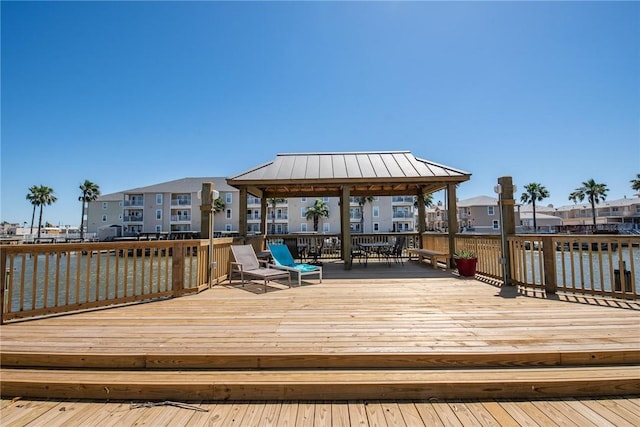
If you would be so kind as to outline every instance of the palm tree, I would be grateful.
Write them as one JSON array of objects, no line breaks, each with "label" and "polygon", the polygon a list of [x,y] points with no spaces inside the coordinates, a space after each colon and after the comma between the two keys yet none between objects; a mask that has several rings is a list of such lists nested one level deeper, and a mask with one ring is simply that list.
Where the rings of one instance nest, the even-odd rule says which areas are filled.
[{"label": "palm tree", "polygon": [[214,200],[214,205],[213,209],[214,213],[216,213],[223,212],[226,206],[226,205],[222,198],[220,196]]},{"label": "palm tree", "polygon": [[81,195],[78,199],[82,204],[80,228],[80,239],[84,241],[84,229],[83,222],[84,224],[85,207],[87,203],[94,201],[100,196],[100,190],[98,185],[86,179],[79,187],[81,191]]},{"label": "palm tree", "polygon": [[305,216],[307,220],[313,219],[314,231],[317,232],[318,230],[318,226],[319,218],[325,218],[329,217],[329,210],[327,205],[323,200],[317,199],[311,207],[308,207]]},{"label": "palm tree", "polygon": [[271,217],[272,221],[271,230],[271,234],[276,234],[275,229],[276,231],[275,219],[276,221],[276,210],[277,204],[286,202],[284,198],[268,198],[267,200],[269,205],[271,206]]},{"label": "palm tree", "polygon": [[35,200],[36,204],[40,207],[39,217],[38,230],[37,238],[40,239],[41,235],[43,208],[44,205],[50,205],[56,201],[57,201],[57,196],[54,195],[54,190],[51,188],[43,185],[36,187],[35,196]]},{"label": "palm tree", "polygon": [[525,190],[522,194],[520,199],[522,203],[532,204],[533,212],[533,221],[534,233],[537,229],[536,212],[536,201],[541,201],[545,198],[549,197],[550,195],[549,191],[541,184],[533,182],[535,183],[530,183],[524,186]]},{"label": "palm tree", "polygon": [[[427,208],[433,206],[433,194],[431,193],[429,194],[424,194],[423,197],[424,206]],[[418,202],[419,198],[416,196],[414,196],[414,209],[418,209],[419,204]]]},{"label": "palm tree", "polygon": [[[429,208],[429,207],[433,206],[433,195],[434,194],[430,193],[428,194],[424,194],[423,197],[423,201],[425,208]],[[418,209],[419,203],[419,198],[418,196],[414,196],[414,204],[413,202],[414,209]],[[422,224],[425,225],[427,224]]]},{"label": "palm tree", "polygon": [[38,189],[39,187],[35,185],[34,185],[29,188],[29,193],[26,195],[26,199],[33,205],[32,216],[30,227],[30,235],[32,232],[33,226],[34,226],[36,207],[38,205],[37,196]]},{"label": "palm tree", "polygon": [[577,204],[579,199],[579,192],[576,190],[575,190],[571,193],[570,193],[569,197],[568,197],[570,201],[574,202],[574,204]]},{"label": "palm tree", "polygon": [[591,178],[590,180],[583,182],[581,187],[578,188],[570,194],[569,199],[575,202],[579,200],[581,202],[586,198],[588,199],[591,205],[593,224],[596,225],[596,215],[595,204],[606,200],[606,195],[608,191],[607,184],[597,183]]},{"label": "palm tree", "polygon": [[635,179],[633,179],[630,181],[632,185],[632,189],[639,192],[637,195],[640,195],[640,177],[640,173],[638,174],[637,174]]},{"label": "palm tree", "polygon": [[372,196],[362,196],[357,198],[358,203],[360,208],[361,218],[360,217],[361,228],[361,232],[364,233],[364,207],[366,203],[370,203],[374,201],[376,197]]}]

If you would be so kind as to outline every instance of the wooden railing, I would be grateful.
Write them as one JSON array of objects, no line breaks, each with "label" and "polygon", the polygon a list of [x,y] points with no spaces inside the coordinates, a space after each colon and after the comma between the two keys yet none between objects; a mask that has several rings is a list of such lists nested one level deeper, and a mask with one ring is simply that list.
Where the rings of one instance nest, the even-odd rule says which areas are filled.
[{"label": "wooden railing", "polygon": [[[169,297],[177,297],[205,289],[209,283],[209,244],[208,240],[174,240],[170,241],[140,241],[64,244],[4,245],[0,247],[1,287],[0,319],[2,323],[12,320],[94,308]],[[217,264],[213,281],[226,277],[229,263],[229,246],[233,239],[215,239],[213,259]]]},{"label": "wooden railing", "polygon": [[[526,235],[509,236],[507,240],[510,271],[509,283],[516,285],[544,289],[548,294],[559,291],[592,295],[610,296],[627,299],[640,299],[640,236],[600,235]],[[458,234],[455,239],[455,251],[466,250],[474,251],[478,255],[477,274],[493,278],[502,279],[501,250],[501,241],[499,235],[478,235]],[[448,236],[444,234],[424,233],[422,237],[423,247],[448,253]]]},{"label": "wooden railing", "polygon": [[512,283],[545,289],[549,294],[560,291],[592,295],[610,296],[627,299],[640,299],[640,236],[599,235],[519,235],[508,238],[511,261]]}]

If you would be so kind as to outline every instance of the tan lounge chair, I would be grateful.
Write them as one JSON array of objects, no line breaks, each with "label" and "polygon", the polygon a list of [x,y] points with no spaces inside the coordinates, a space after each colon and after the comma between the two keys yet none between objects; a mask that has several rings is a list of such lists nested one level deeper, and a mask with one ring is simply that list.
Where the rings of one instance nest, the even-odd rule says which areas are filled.
[{"label": "tan lounge chair", "polygon": [[290,272],[268,267],[271,265],[264,261],[261,262],[266,266],[263,267],[258,259],[252,245],[232,245],[231,248],[235,261],[230,261],[229,283],[232,283],[233,274],[239,272],[243,287],[245,282],[245,276],[264,280],[265,292],[267,291],[267,283],[274,279],[287,277],[289,287],[291,287],[291,281]]}]

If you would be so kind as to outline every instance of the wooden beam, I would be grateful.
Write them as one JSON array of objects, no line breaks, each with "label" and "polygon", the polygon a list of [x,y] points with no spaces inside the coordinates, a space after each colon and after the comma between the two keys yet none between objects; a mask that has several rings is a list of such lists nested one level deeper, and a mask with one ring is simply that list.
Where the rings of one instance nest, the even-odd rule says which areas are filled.
[{"label": "wooden beam", "polygon": [[340,198],[340,210],[342,249],[342,256],[344,263],[344,270],[351,270],[351,243],[350,220],[349,210],[350,204],[350,188],[347,186],[343,186]]}]

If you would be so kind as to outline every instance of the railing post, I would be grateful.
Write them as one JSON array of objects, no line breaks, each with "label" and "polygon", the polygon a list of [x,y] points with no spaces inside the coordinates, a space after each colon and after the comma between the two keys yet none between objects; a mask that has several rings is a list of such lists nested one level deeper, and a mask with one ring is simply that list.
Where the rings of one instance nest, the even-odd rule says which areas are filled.
[{"label": "railing post", "polygon": [[447,263],[450,268],[455,268],[455,264],[453,256],[456,250],[455,239],[458,232],[457,215],[456,186],[455,184],[447,184],[447,200],[448,236],[448,246],[449,258]]},{"label": "railing post", "polygon": [[181,296],[184,292],[184,243],[181,241],[176,241],[172,248],[172,282],[173,296],[177,297]]},{"label": "railing post", "polygon": [[13,273],[7,270],[6,257],[6,253],[4,250],[0,250],[0,267],[1,271],[0,282],[0,324],[4,323],[5,297],[5,288],[8,284],[7,283],[8,275]]},{"label": "railing post", "polygon": [[544,280],[545,292],[548,294],[555,294],[557,290],[556,256],[556,254],[553,240],[551,236],[544,236],[542,239],[543,263],[544,271]]},{"label": "railing post", "polygon": [[514,208],[515,204],[514,195],[514,187],[510,176],[498,177],[498,183],[500,187],[500,204],[502,224],[501,224],[503,236],[502,261],[504,264],[504,277],[505,285],[511,285],[513,282],[511,275],[511,267],[507,241],[509,236],[515,236],[515,217]]}]

